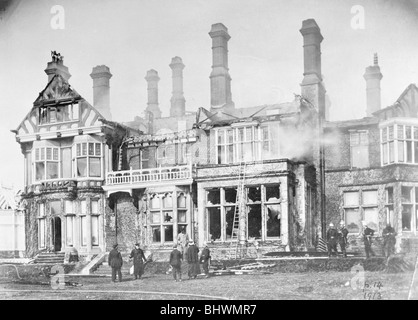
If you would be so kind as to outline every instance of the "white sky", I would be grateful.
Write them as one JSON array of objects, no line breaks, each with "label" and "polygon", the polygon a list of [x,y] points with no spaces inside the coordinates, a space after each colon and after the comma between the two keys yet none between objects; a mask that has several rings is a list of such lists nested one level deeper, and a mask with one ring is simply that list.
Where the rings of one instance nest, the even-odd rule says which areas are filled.
[{"label": "white sky", "polygon": [[[92,104],[92,80],[89,75],[95,65],[106,64],[113,75],[111,81],[111,112],[115,121],[130,121],[137,115],[142,116],[146,106],[147,92],[144,77],[148,69],[156,69],[160,74],[159,99],[163,115],[168,115],[171,95],[171,70],[168,66],[173,56],[181,56],[186,67],[184,71],[184,90],[187,110],[194,111],[199,107],[210,107],[211,40],[208,34],[213,23],[221,22],[226,25],[232,38],[229,42],[229,64],[232,81],[232,98],[238,108],[289,101],[293,99],[293,93],[300,93],[300,83],[303,77],[303,58],[302,37],[299,31],[304,19],[315,18],[325,39],[322,43],[322,71],[327,92],[331,100],[331,120],[338,120],[364,117],[366,109],[364,71],[373,62],[373,53],[378,52],[382,74],[382,107],[392,104],[409,84],[418,82],[418,0],[412,0],[151,0],[22,0],[14,11],[0,21],[0,144],[4,153],[0,158],[0,181],[19,187],[23,186],[23,156],[11,130],[16,128],[31,108],[34,100],[47,83],[47,77],[44,72],[52,49],[60,52],[72,76],[69,83]],[[65,30],[51,29],[52,5],[62,5],[65,11]],[[365,12],[365,29],[352,29],[351,24],[352,17],[351,8],[355,5],[363,5]]]}]

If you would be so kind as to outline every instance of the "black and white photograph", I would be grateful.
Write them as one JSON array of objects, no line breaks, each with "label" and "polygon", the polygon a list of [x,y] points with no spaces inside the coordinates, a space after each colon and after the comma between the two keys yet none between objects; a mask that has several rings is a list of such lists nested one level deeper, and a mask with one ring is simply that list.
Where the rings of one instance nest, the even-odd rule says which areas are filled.
[{"label": "black and white photograph", "polygon": [[148,300],[150,316],[206,317],[224,315],[258,316],[265,310],[279,312],[265,300],[418,300],[418,0],[0,0],[0,300]]}]

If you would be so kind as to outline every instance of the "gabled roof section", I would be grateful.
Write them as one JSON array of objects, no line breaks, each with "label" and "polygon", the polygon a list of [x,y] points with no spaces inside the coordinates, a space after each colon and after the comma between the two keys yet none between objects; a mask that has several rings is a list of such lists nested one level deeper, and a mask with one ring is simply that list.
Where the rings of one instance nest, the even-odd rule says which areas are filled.
[{"label": "gabled roof section", "polygon": [[60,101],[64,102],[73,101],[77,101],[83,99],[60,74],[55,74],[49,82],[45,88],[45,89],[40,92],[38,98],[34,101],[34,106],[39,106],[51,104],[55,104]]},{"label": "gabled roof section", "polygon": [[398,117],[407,117],[418,118],[418,87],[414,84],[410,84],[402,93],[396,101],[395,103],[387,107],[377,111],[372,114],[382,120]]}]

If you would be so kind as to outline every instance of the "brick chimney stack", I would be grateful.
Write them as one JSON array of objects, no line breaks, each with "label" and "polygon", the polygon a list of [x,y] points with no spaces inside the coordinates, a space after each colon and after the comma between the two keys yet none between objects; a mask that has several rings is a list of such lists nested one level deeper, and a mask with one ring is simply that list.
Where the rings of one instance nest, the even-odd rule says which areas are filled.
[{"label": "brick chimney stack", "polygon": [[170,116],[175,117],[181,117],[185,115],[185,99],[183,93],[183,70],[185,66],[183,63],[181,58],[176,56],[177,57],[172,58],[171,64],[169,65],[172,70],[172,84],[173,88],[171,101]]},{"label": "brick chimney stack", "polygon": [[314,19],[309,19],[303,21],[300,31],[303,36],[304,60],[304,77],[301,86],[302,96],[310,101],[315,107],[324,120],[325,117],[325,89],[322,83],[321,62],[321,43],[323,39],[319,27]]},{"label": "brick chimney stack", "polygon": [[374,55],[374,62],[373,66],[367,67],[364,76],[365,81],[366,79],[367,102],[367,106],[366,111],[367,116],[372,116],[372,112],[373,113],[377,111],[381,109],[381,95],[380,82],[383,76],[381,72],[380,73],[380,68],[378,64],[378,57],[376,52]]},{"label": "brick chimney stack", "polygon": [[234,109],[234,103],[232,102],[231,87],[231,78],[229,74],[228,63],[228,42],[231,36],[228,34],[228,30],[222,23],[213,24],[209,34],[212,39],[212,52],[213,60],[212,71],[210,76],[211,86],[211,111],[225,111],[228,109]]},{"label": "brick chimney stack", "polygon": [[147,73],[145,79],[147,82],[148,86],[147,91],[148,89],[148,101],[146,111],[152,113],[154,119],[159,118],[161,118],[161,111],[159,107],[158,98],[158,82],[160,79],[156,70],[151,69]]},{"label": "brick chimney stack", "polygon": [[112,116],[110,110],[110,88],[109,81],[112,76],[109,67],[104,65],[100,65],[93,68],[90,75],[93,80],[93,105],[107,120],[111,120]]},{"label": "brick chimney stack", "polygon": [[68,70],[68,66],[67,68],[63,63],[63,57],[59,54],[52,56],[52,61],[48,62],[47,67],[44,71],[48,76],[48,83],[53,78],[55,74],[60,74],[67,82],[71,76],[71,75]]}]

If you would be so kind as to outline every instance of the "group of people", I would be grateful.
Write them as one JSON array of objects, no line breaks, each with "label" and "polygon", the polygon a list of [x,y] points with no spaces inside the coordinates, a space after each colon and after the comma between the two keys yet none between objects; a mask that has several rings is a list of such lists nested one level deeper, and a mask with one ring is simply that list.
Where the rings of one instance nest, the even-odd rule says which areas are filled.
[{"label": "group of people", "polygon": [[[116,282],[116,276],[120,283],[122,280],[122,274],[121,270],[123,263],[123,259],[121,254],[118,250],[118,246],[119,245],[115,244],[109,254],[108,259],[108,263],[112,270],[112,282]],[[144,272],[144,267],[146,260],[143,250],[140,247],[139,243],[135,243],[135,247],[131,252],[129,258],[133,260],[133,273],[135,280],[141,279],[142,275]]]},{"label": "group of people", "polygon": [[[349,232],[345,225],[344,221],[341,221],[338,229],[335,228],[333,223],[330,223],[329,228],[326,235],[327,239],[328,253],[328,257],[332,257],[331,256],[334,250],[336,256],[338,255],[337,246],[339,243],[343,256],[346,257],[347,256],[346,252],[346,248],[348,245],[348,234]],[[396,234],[394,229],[389,223],[385,228],[382,233],[383,241],[383,251],[385,256],[388,257],[395,252]],[[362,235],[364,243],[365,248],[366,258],[369,258],[371,256],[376,256],[372,248],[372,239],[374,235],[375,231],[368,226],[366,221],[362,221],[363,227],[363,231]]]},{"label": "group of people", "polygon": [[[200,265],[201,263],[206,278],[209,276],[209,267],[211,258],[209,249],[206,242],[204,243],[204,247],[199,257],[199,249],[196,245],[193,240],[190,240],[184,228],[179,234],[177,240],[170,255],[169,262],[172,268],[173,277],[175,281],[182,281],[182,274],[181,267],[183,260],[186,260],[188,265],[188,279],[196,279],[198,274],[200,274]],[[120,283],[122,280],[122,274],[121,270],[123,263],[122,255],[118,250],[118,245],[115,244],[109,254],[108,263],[112,270],[112,282],[116,282],[117,277]],[[133,274],[135,279],[141,279],[144,272],[144,269],[146,258],[143,251],[137,242],[134,249],[131,252],[129,258],[133,260]]]}]

